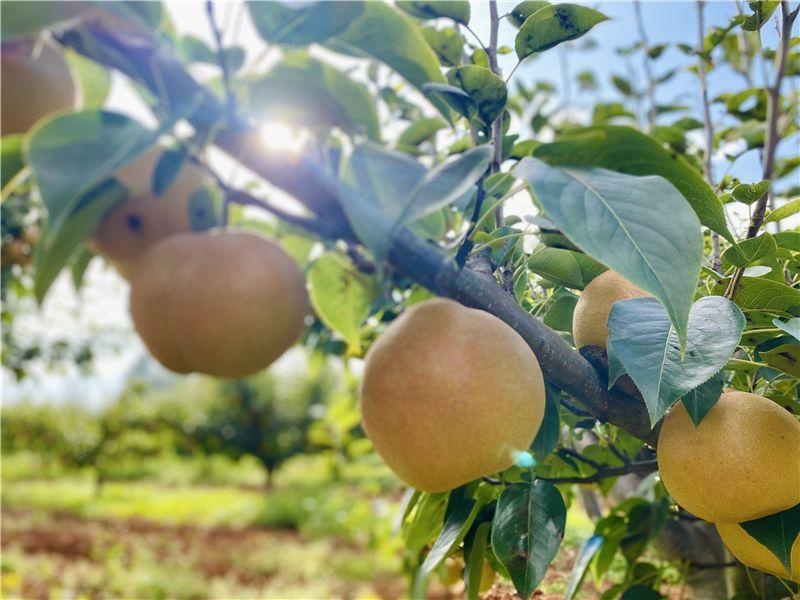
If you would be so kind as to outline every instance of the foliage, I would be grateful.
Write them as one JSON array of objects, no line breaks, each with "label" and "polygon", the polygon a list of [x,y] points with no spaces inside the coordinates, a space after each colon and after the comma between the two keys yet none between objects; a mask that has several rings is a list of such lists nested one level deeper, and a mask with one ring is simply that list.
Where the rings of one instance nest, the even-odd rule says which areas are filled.
[{"label": "foliage", "polygon": [[[786,3],[751,2],[726,25],[706,31],[699,2],[699,44],[649,44],[637,2],[639,40],[615,51],[629,62],[641,60],[642,77],[584,71],[560,82],[506,78],[498,69],[498,28],[514,34],[517,66],[555,48],[564,55],[594,51],[588,33],[604,26],[607,16],[585,6],[524,1],[501,18],[490,1],[491,41],[474,40],[468,2],[247,3],[264,48],[208,47],[177,35],[164,12],[130,3],[93,7],[90,19],[81,4],[45,17],[22,7],[4,24],[3,39],[45,28],[98,69],[117,69],[134,84],[159,123],[154,130],[91,99],[81,111],[47,117],[21,140],[4,140],[3,167],[17,173],[3,182],[3,247],[33,225],[42,229],[33,264],[3,265],[3,301],[33,294],[41,302],[63,268],[71,268],[77,285],[91,257],[85,246],[106,212],[126,195],[110,176],[161,138],[172,141],[173,157],[191,156],[213,172],[204,151],[216,144],[261,178],[292,194],[306,209],[303,217],[270,203],[253,178],[236,191],[218,178],[230,226],[248,225],[236,203],[264,208],[287,223],[262,226],[289,241],[307,271],[316,320],[303,343],[326,353],[359,358],[392,318],[433,292],[491,312],[516,328],[537,354],[551,392],[546,427],[514,467],[445,494],[409,494],[402,515],[403,560],[415,593],[424,594],[429,575],[451,557],[463,557],[470,594],[483,561],[513,582],[520,596],[532,595],[560,547],[567,507],[577,498],[575,484],[590,484],[609,495],[622,474],[645,475],[633,496],[610,505],[578,559],[569,594],[575,594],[589,571],[599,578],[618,560],[625,575],[604,597],[656,597],[666,572],[645,555],[664,527],[685,517],[655,476],[656,422],[681,398],[700,425],[724,385],[761,394],[798,415],[800,232],[797,228],[797,157],[785,152],[797,133],[798,96],[785,82],[800,75],[792,26],[798,12]],[[78,411],[67,420],[42,407],[15,407],[4,414],[4,450],[47,442],[40,450],[71,466],[93,465],[103,479],[161,453],[204,452],[256,457],[269,472],[295,454],[316,451],[330,458],[338,476],[342,460],[372,456],[359,430],[352,381],[333,383],[322,365],[289,388],[266,374],[247,381],[218,382],[171,402],[150,403],[133,390],[96,420]],[[610,313],[610,346],[580,355],[572,347],[571,323],[578,292],[607,267],[654,295],[618,303]],[[311,136],[303,157],[276,157],[252,148],[247,114],[260,109],[282,115]],[[785,538],[797,529],[791,509],[745,528],[785,560]],[[696,76],[703,103],[697,114],[668,94],[666,84],[681,70]],[[4,308],[4,362],[21,374],[34,354],[12,336],[13,309]],[[279,58],[267,72],[244,75],[245,51],[258,54],[268,46]],[[707,79],[728,69],[740,83],[710,99]],[[764,169],[752,182],[738,179],[738,159],[759,156]],[[83,62],[83,84],[102,99],[104,84]],[[187,69],[194,61],[210,65],[215,75],[200,83]],[[577,83],[591,110],[574,110],[568,89]],[[773,22],[782,36],[775,49],[761,42]],[[661,58],[670,53],[680,67],[665,71]],[[598,82],[608,75],[615,93],[610,99]],[[514,215],[508,209],[511,198],[525,206]],[[745,214],[745,227],[729,220]]]}]

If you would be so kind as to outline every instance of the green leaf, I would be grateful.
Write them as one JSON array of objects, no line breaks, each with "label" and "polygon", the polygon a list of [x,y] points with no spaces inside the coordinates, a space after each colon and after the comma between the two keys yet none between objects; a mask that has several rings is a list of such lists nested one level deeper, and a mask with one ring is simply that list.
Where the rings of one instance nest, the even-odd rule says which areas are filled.
[{"label": "green leaf", "polygon": [[741,527],[753,538],[772,552],[786,568],[787,572],[791,572],[791,549],[800,532],[800,503],[794,507],[773,515],[742,523]]},{"label": "green leaf", "polygon": [[493,150],[490,145],[486,144],[468,150],[455,159],[439,165],[427,173],[407,199],[400,199],[402,208],[397,222],[412,222],[447,206],[466,194],[470,194],[476,182],[487,170],[492,160]]},{"label": "green leaf", "polygon": [[[479,486],[476,491],[475,485],[466,485],[452,491],[446,509],[443,528],[426,557],[422,565],[420,579],[424,579],[431,572],[445,559],[448,554],[458,546],[467,534],[479,511],[488,500],[488,495]],[[472,496],[475,490],[475,497]]]},{"label": "green leaf", "polygon": [[745,267],[757,261],[766,257],[775,256],[778,250],[777,245],[772,235],[767,232],[757,237],[752,238],[739,242],[738,246],[732,246],[726,249],[722,256],[723,261],[739,267]]},{"label": "green leaf", "polygon": [[617,89],[622,94],[629,97],[634,95],[634,91],[630,81],[625,78],[618,75],[612,75],[611,79],[613,84]]},{"label": "green leaf", "polygon": [[773,319],[772,323],[777,327],[781,329],[799,341],[800,341],[800,317],[796,317],[784,322],[778,319]]},{"label": "green leaf", "polygon": [[154,195],[161,196],[164,191],[171,186],[184,164],[187,158],[186,151],[181,147],[169,149],[162,153],[155,166],[153,174],[153,180],[151,186]]},{"label": "green leaf", "polygon": [[402,149],[415,148],[424,142],[434,139],[437,132],[442,129],[447,127],[447,123],[442,119],[438,117],[423,117],[410,124],[401,134],[398,139],[397,146]]},{"label": "green leaf", "polygon": [[203,186],[194,192],[190,200],[188,209],[189,211],[190,225],[191,231],[205,231],[219,225],[219,219],[217,214],[215,198],[208,186]]},{"label": "green leaf", "polygon": [[[431,82],[444,83],[444,79],[435,53],[427,43],[420,29],[412,20],[385,3],[379,2],[366,2],[362,14],[336,39],[345,45],[357,48],[389,66],[415,87],[422,91],[425,84]],[[441,110],[447,115],[447,107],[437,106]],[[338,2],[331,5],[339,6]]]},{"label": "green leaf", "polygon": [[632,175],[658,175],[670,181],[683,195],[697,214],[702,224],[721,235],[734,245],[736,241],[728,229],[724,210],[714,191],[684,157],[665,149],[658,141],[630,127],[610,125],[589,128],[562,136],[555,142],[539,146],[534,152],[534,157],[553,165],[596,166]]},{"label": "green leaf", "polygon": [[780,0],[760,0],[749,2],[750,7],[753,11],[753,15],[747,15],[742,24],[742,28],[746,31],[758,31],[769,19],[780,4]]},{"label": "green leaf", "polygon": [[579,38],[586,33],[595,25],[607,19],[605,15],[593,9],[575,4],[561,4],[557,5],[548,5],[536,11],[528,17],[520,28],[515,39],[515,48],[518,59],[522,60],[534,53],[541,52],[553,47],[562,42]]},{"label": "green leaf", "polygon": [[357,271],[350,261],[336,253],[328,252],[312,263],[308,273],[308,280],[311,304],[317,314],[326,326],[343,336],[352,354],[361,354],[361,326],[370,313],[370,308],[377,295],[371,278]]},{"label": "green leaf", "polygon": [[147,130],[135,121],[121,114],[101,111],[88,111],[59,116],[36,127],[27,139],[26,154],[48,213],[47,225],[39,247],[35,288],[36,297],[41,302],[50,285],[77,245],[92,235],[101,217],[114,201],[119,201],[118,194],[104,189],[104,193],[98,192],[97,186],[119,168],[132,160],[155,143],[158,132]]},{"label": "green leaf", "polygon": [[[754,309],[784,313],[789,313],[800,309],[800,290],[772,280],[760,278],[742,277],[735,300],[736,304],[744,310]],[[714,293],[724,293],[727,280],[714,287]]]},{"label": "green leaf", "polygon": [[745,204],[751,204],[757,201],[769,191],[771,184],[769,180],[764,180],[751,184],[739,184],[731,191],[732,197],[736,200]]},{"label": "green leaf", "polygon": [[559,390],[550,385],[546,385],[546,398],[545,411],[542,423],[538,432],[532,443],[530,448],[538,461],[541,462],[557,447],[560,437],[561,426],[559,412]]},{"label": "green leaf", "polygon": [[84,246],[78,251],[76,256],[71,260],[70,269],[73,285],[76,291],[79,291],[82,285],[85,273],[91,261],[96,255]]},{"label": "green leaf", "polygon": [[95,4],[94,2],[78,1],[65,2],[61,1],[43,1],[41,2],[24,2],[14,3],[12,10],[7,4],[4,8],[0,25],[0,36],[4,42],[14,38],[30,37],[45,29],[62,26],[76,20]]},{"label": "green leaf", "polygon": [[543,321],[545,325],[557,331],[563,331],[571,333],[573,313],[579,297],[565,290],[558,290],[555,295],[556,299],[545,315]]},{"label": "green leaf", "polygon": [[784,204],[769,212],[764,219],[764,223],[777,222],[794,215],[800,212],[800,197],[792,200]]},{"label": "green leaf", "polygon": [[39,303],[43,301],[46,293],[61,270],[71,261],[82,244],[92,236],[108,211],[127,197],[127,190],[113,180],[108,179],[81,197],[78,205],[60,227],[56,229],[49,227],[36,249],[35,264],[34,293]]},{"label": "green leaf", "polygon": [[591,535],[581,547],[569,577],[566,594],[565,596],[566,600],[572,600],[580,589],[581,585],[592,559],[602,547],[604,542],[604,537],[601,535]]},{"label": "green leaf", "polygon": [[314,58],[304,51],[297,51],[288,54],[268,72],[250,85],[251,105],[256,112],[273,119],[309,126],[327,128],[334,125],[347,131],[365,133],[373,140],[380,139],[380,127],[375,102],[366,86],[351,79],[344,73],[326,63]]},{"label": "green leaf", "polygon": [[413,510],[413,515],[411,519],[404,518],[402,531],[406,549],[412,555],[417,555],[440,530],[448,502],[449,492],[443,493],[430,494],[422,493]]},{"label": "green leaf", "polygon": [[543,246],[536,249],[527,260],[529,270],[543,276],[552,281],[571,288],[580,289],[584,286],[581,270],[575,257],[575,253],[568,250]]},{"label": "green leaf", "polygon": [[438,0],[434,1],[414,0],[397,0],[396,5],[402,10],[412,15],[421,19],[450,18],[457,22],[465,25],[469,23],[470,17],[470,4],[468,0]]},{"label": "green leaf", "polygon": [[697,217],[681,195],[668,181],[658,176],[635,177],[602,169],[570,168],[553,168],[533,158],[524,158],[513,171],[528,183],[546,214],[572,242],[587,254],[619,273],[629,281],[656,296],[665,305],[682,343],[686,338],[686,325],[702,260],[702,238]]},{"label": "green leaf", "polygon": [[488,545],[489,535],[491,528],[491,521],[485,521],[480,523],[472,529],[465,539],[464,545],[465,571],[464,577],[466,586],[465,593],[467,600],[478,599],[480,586],[483,573],[484,556]]},{"label": "green leaf", "polygon": [[682,398],[682,402],[695,426],[698,426],[702,420],[716,403],[722,393],[725,382],[724,374],[721,371],[713,376],[707,381],[689,392]]},{"label": "green leaf", "polygon": [[364,3],[359,1],[339,2],[320,1],[311,3],[295,4],[284,2],[258,0],[246,2],[252,20],[261,38],[270,43],[300,45],[323,42],[333,36],[342,32],[356,19],[361,15],[364,9]]},{"label": "green leaf", "polygon": [[525,0],[517,5],[509,14],[509,20],[517,28],[521,27],[526,20],[537,11],[549,5],[548,0]]},{"label": "green leaf", "polygon": [[211,49],[209,45],[199,38],[190,34],[181,37],[177,43],[176,49],[178,54],[185,62],[215,64],[217,63],[217,53]]},{"label": "green leaf", "polygon": [[456,67],[460,64],[465,42],[462,36],[453,28],[447,28],[439,30],[429,26],[421,29],[422,33],[430,46],[436,53],[443,65]]},{"label": "green leaf", "polygon": [[450,84],[457,86],[466,92],[473,104],[478,115],[486,126],[490,126],[501,113],[505,107],[507,100],[507,90],[504,80],[496,75],[486,68],[473,65],[468,65],[451,69],[447,74],[447,78]]},{"label": "green leaf", "polygon": [[772,367],[795,377],[800,377],[800,342],[791,335],[785,335],[765,341],[755,347],[755,359],[765,363]]},{"label": "green leaf", "polygon": [[549,565],[556,555],[565,532],[566,508],[559,492],[552,484],[537,479],[532,483],[517,483],[506,487],[498,501],[491,533],[491,546],[496,557],[507,570],[519,595],[524,598],[529,597],[543,579]]},{"label": "green leaf", "polygon": [[102,107],[111,89],[111,76],[110,72],[95,62],[70,49],[66,54],[66,58],[74,75],[76,75],[80,85],[83,110],[98,109]]},{"label": "green leaf", "polygon": [[5,188],[8,182],[18,174],[25,166],[23,149],[25,134],[11,134],[2,136],[2,143],[0,143],[0,188]]},{"label": "green leaf", "polygon": [[692,305],[688,323],[688,336],[685,353],[682,357],[680,342],[664,308],[655,298],[638,298],[616,302],[612,307],[608,320],[609,337],[608,342],[643,396],[652,425],[656,423],[674,403],[679,398],[708,380],[723,368],[737,347],[745,324],[744,316],[734,303],[721,296],[705,296]]}]

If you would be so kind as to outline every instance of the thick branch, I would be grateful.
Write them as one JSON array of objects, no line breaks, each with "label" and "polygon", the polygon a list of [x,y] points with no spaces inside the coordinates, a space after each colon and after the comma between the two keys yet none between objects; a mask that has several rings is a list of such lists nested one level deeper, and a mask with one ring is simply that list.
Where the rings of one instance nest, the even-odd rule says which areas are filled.
[{"label": "thick branch", "polygon": [[[329,220],[332,230],[331,237],[351,237],[352,233],[335,196],[314,174],[319,169],[308,161],[286,159],[270,155],[258,142],[254,128],[245,122],[224,123],[224,108],[212,93],[193,80],[176,60],[149,40],[121,37],[97,23],[92,26],[90,40],[77,29],[61,36],[61,41],[94,61],[119,70],[138,82],[174,110],[192,106],[187,118],[196,128],[211,129],[223,126],[213,138],[214,143],[270,182],[293,195],[321,220]],[[400,272],[436,293],[491,313],[506,322],[518,332],[533,350],[547,379],[580,402],[595,418],[612,423],[631,434],[652,444],[656,442],[656,433],[651,429],[645,408],[640,400],[606,388],[605,375],[598,372],[556,333],[532,317],[498,286],[494,279],[468,268],[459,269],[454,261],[435,246],[423,241],[407,229],[401,227],[390,249],[389,260]]]}]

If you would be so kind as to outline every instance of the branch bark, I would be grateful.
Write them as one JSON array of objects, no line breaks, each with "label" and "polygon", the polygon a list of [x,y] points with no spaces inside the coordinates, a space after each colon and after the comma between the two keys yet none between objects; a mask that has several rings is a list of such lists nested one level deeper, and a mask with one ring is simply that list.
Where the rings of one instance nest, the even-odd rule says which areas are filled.
[{"label": "branch bark", "polygon": [[[151,39],[124,35],[96,21],[62,33],[59,37],[61,42],[96,62],[120,71],[143,86],[172,110],[193,106],[186,118],[196,128],[213,131],[220,128],[213,137],[213,143],[269,182],[293,195],[318,219],[329,224],[331,238],[354,238],[337,198],[314,174],[319,168],[306,159],[294,160],[271,154],[259,143],[256,130],[251,123],[238,119],[226,122],[224,107],[211,92],[191,78],[178,61]],[[486,311],[498,317],[517,331],[534,351],[545,376],[550,382],[569,394],[597,419],[613,424],[654,446],[658,433],[651,428],[644,404],[638,399],[607,388],[607,379],[556,333],[531,316],[490,277],[468,268],[459,268],[451,258],[434,245],[423,241],[406,228],[400,228],[390,250],[389,261],[398,271],[437,294]]]}]

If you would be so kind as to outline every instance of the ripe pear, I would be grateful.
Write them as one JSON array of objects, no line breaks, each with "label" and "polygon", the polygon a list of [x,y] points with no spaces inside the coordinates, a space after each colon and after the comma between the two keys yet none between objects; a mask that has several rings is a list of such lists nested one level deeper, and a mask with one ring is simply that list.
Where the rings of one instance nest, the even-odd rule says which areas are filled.
[{"label": "ripe pear", "polygon": [[657,453],[661,478],[667,490],[677,503],[698,517],[716,523],[740,523],[783,511],[800,503],[800,422],[782,407],[763,396],[739,391],[729,391],[722,394],[717,402],[696,428],[682,403],[677,403],[665,418],[659,436]]},{"label": "ripe pear", "polygon": [[[119,170],[114,176],[117,181],[129,190],[129,198],[115,206],[105,217],[89,244],[93,251],[105,257],[124,279],[130,280],[143,253],[156,242],[168,236],[192,230],[192,211],[202,210],[211,211],[209,207],[191,205],[192,196],[208,181],[205,175],[194,164],[184,164],[170,186],[158,197],[152,193],[153,173],[158,160],[163,153],[163,149],[158,148],[145,153]],[[202,222],[214,216],[195,215]]]},{"label": "ripe pear", "polygon": [[434,299],[419,303],[406,311],[388,327],[372,346],[367,354],[360,400],[364,430],[387,465],[404,481],[423,492],[440,492],[452,489],[480,477],[501,471],[512,465],[516,452],[528,450],[542,422],[545,404],[545,391],[542,373],[535,355],[520,336],[506,323],[484,311],[467,308],[452,300]]},{"label": "ripe pear", "polygon": [[48,115],[57,111],[75,108],[77,97],[75,82],[64,55],[58,47],[46,39],[27,39],[4,42],[0,54],[0,71],[2,75],[0,122],[0,133],[4,135],[27,132],[37,121]]},{"label": "ripe pear", "polygon": [[738,524],[717,524],[716,526],[722,540],[730,552],[744,565],[800,584],[800,536],[796,537],[792,546],[790,556],[791,572],[787,572],[784,566],[771,551],[753,538]]},{"label": "ripe pear", "polygon": [[184,233],[168,237],[152,246],[142,257],[131,283],[130,308],[135,328],[154,357],[167,368],[180,373],[199,372],[220,377],[235,378],[250,375],[268,366],[289,348],[300,335],[309,306],[304,277],[290,256],[276,244],[258,235],[242,232]]},{"label": "ripe pear", "polygon": [[648,296],[647,292],[630,283],[617,273],[609,270],[601,274],[591,281],[582,292],[574,309],[572,330],[575,346],[579,348],[589,345],[605,348],[608,335],[606,324],[613,304],[621,300],[639,297]]}]

